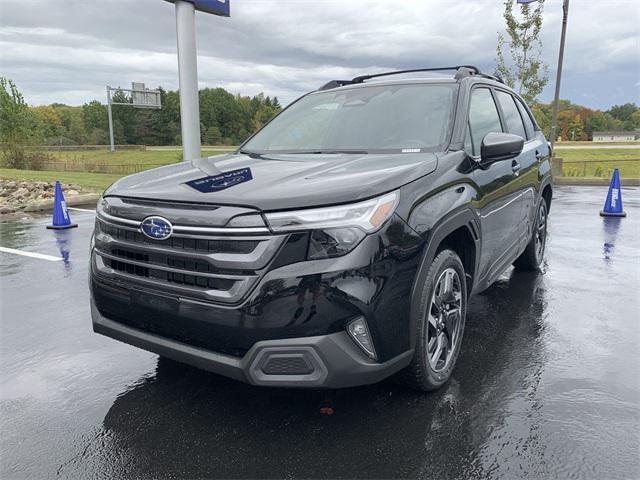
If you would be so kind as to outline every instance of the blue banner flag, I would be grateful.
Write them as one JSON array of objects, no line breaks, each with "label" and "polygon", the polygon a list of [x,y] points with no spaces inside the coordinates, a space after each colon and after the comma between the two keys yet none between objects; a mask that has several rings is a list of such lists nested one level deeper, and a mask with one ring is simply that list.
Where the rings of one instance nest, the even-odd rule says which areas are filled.
[{"label": "blue banner flag", "polygon": [[[230,17],[230,0],[183,0],[188,1],[193,4],[196,10],[220,16]],[[174,3],[175,3],[175,0],[165,0]]]}]

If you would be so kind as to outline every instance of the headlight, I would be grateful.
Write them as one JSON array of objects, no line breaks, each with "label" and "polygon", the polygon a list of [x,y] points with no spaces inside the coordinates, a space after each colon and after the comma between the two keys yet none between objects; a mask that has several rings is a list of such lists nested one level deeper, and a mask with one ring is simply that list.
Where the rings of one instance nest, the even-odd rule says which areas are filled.
[{"label": "headlight", "polygon": [[310,231],[309,245],[307,259],[331,258],[344,255],[355,248],[367,234],[377,231],[392,215],[400,198],[396,191],[376,198],[357,203],[332,207],[270,213],[264,215],[271,229],[275,232]]},{"label": "headlight", "polygon": [[348,227],[356,227],[368,234],[379,229],[392,214],[397,205],[399,196],[397,192],[393,192],[380,197],[357,203],[332,207],[310,209],[270,213],[265,215],[267,221],[272,230],[276,232],[283,232]]},{"label": "headlight", "polygon": [[357,228],[344,228],[340,229],[315,230],[311,232],[307,257],[309,259],[317,259],[341,256],[347,253],[357,246],[366,235],[363,231]]}]

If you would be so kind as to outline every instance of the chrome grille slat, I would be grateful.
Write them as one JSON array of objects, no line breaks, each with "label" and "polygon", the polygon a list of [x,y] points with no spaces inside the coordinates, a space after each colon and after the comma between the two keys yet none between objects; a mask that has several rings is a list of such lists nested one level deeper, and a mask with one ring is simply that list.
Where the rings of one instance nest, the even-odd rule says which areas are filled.
[{"label": "chrome grille slat", "polygon": [[264,267],[271,257],[280,246],[284,239],[275,237],[270,241],[260,241],[252,252],[248,253],[201,253],[193,250],[173,248],[152,245],[147,243],[137,243],[116,238],[101,232],[97,232],[95,237],[97,246],[109,249],[120,247],[139,252],[150,252],[160,254],[167,254],[184,259],[194,259],[209,263],[214,267],[226,270],[230,269],[245,270],[259,270]]},{"label": "chrome grille slat", "polygon": [[168,292],[177,296],[183,295],[187,298],[194,298],[206,301],[217,301],[225,303],[236,303],[240,301],[245,293],[251,288],[257,279],[257,277],[247,277],[243,280],[235,283],[229,290],[225,290],[207,289],[197,290],[189,286],[171,285],[161,280],[156,280],[152,278],[140,277],[119,272],[106,265],[100,256],[93,254],[94,266],[98,272],[113,280],[126,286],[128,284],[136,284]]},{"label": "chrome grille slat", "polygon": [[[199,238],[203,235],[210,234],[221,234],[224,236],[229,236],[253,234],[267,234],[271,232],[265,227],[236,227],[232,228],[224,227],[199,227],[195,226],[173,225],[174,235],[187,238]],[[141,221],[137,221],[110,215],[101,212],[96,215],[99,220],[109,224],[123,228],[127,228],[140,231],[140,227]]]},{"label": "chrome grille slat", "polygon": [[112,260],[119,261],[133,265],[151,269],[174,273],[194,275],[209,278],[215,278],[239,281],[245,279],[247,275],[239,275],[217,274],[199,271],[187,270],[165,266],[155,263],[140,261],[106,253],[97,249],[96,250],[97,255]]}]

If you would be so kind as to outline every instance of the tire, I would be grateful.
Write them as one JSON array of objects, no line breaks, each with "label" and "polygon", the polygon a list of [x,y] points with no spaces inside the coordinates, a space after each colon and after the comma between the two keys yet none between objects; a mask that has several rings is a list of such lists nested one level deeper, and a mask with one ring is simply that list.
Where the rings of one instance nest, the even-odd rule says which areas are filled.
[{"label": "tire", "polygon": [[514,267],[518,270],[523,270],[528,271],[535,270],[539,270],[544,258],[545,246],[546,248],[548,210],[546,201],[541,199],[536,211],[535,224],[531,238],[524,251],[514,263]]},{"label": "tire", "polygon": [[[467,289],[463,264],[457,254],[451,250],[443,250],[434,259],[428,271],[422,290],[420,300],[421,304],[417,321],[417,336],[414,355],[411,364],[398,374],[397,379],[401,384],[422,391],[430,391],[438,389],[450,378],[460,351],[466,318],[467,296]],[[439,347],[441,350],[440,355],[436,354]]]}]

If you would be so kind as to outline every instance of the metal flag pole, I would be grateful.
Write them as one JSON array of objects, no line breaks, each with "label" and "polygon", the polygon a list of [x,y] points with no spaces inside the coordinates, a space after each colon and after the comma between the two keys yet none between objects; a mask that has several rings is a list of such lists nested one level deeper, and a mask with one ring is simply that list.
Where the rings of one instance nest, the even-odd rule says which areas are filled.
[{"label": "metal flag pole", "polygon": [[177,45],[179,73],[179,84],[182,140],[183,148],[183,161],[193,160],[201,157],[200,130],[196,42],[195,25],[195,10],[229,18],[230,14],[230,0],[166,0],[175,4]]},{"label": "metal flag pole", "polygon": [[550,144],[552,153],[553,153],[554,146],[557,134],[557,121],[559,105],[559,99],[561,79],[563,61],[565,42],[569,4],[569,0],[563,0],[563,13],[561,37],[557,71],[553,109],[552,117],[551,134]]},{"label": "metal flag pole", "polygon": [[181,126],[183,149],[183,161],[201,158],[199,107],[195,24],[195,8],[192,2],[181,0],[175,0],[178,61],[179,67],[179,78]]}]

